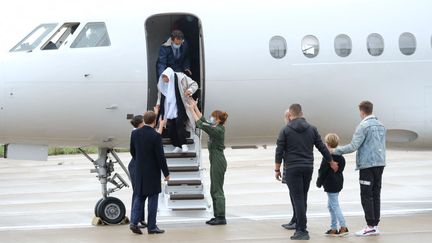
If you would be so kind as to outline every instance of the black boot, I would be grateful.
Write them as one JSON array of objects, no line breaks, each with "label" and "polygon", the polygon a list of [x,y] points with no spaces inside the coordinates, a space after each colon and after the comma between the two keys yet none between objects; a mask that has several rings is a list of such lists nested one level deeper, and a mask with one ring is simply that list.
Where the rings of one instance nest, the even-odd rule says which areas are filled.
[{"label": "black boot", "polygon": [[225,217],[217,217],[213,220],[208,221],[208,224],[211,225],[225,225],[227,224],[226,219]]},{"label": "black boot", "polygon": [[295,231],[294,235],[289,238],[292,240],[309,240],[310,238],[308,232],[309,231]]},{"label": "black boot", "polygon": [[295,230],[296,228],[296,223],[292,221],[287,224],[282,224],[281,226],[286,229],[289,230]]},{"label": "black boot", "polygon": [[206,221],[206,224],[209,224],[217,218],[211,218],[210,220]]}]

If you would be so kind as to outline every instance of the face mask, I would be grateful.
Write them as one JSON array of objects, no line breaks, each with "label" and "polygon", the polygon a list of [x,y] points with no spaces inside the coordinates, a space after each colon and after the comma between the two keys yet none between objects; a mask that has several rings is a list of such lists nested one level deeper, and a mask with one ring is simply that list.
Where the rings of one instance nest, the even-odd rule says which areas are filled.
[{"label": "face mask", "polygon": [[216,120],[212,115],[209,120],[209,123],[213,125],[216,123]]},{"label": "face mask", "polygon": [[181,45],[181,44],[178,45],[173,43],[172,45],[174,49],[179,49]]}]

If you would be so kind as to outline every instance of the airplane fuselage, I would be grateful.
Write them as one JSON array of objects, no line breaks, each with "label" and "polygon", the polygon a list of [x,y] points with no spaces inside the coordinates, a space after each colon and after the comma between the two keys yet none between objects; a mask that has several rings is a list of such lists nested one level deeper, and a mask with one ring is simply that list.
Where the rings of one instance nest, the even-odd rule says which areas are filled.
[{"label": "airplane fuselage", "polygon": [[[374,102],[374,112],[388,129],[388,140],[407,147],[430,147],[432,143],[432,82],[430,76],[432,64],[431,33],[427,27],[432,18],[428,12],[429,2],[415,9],[405,9],[403,4],[397,4],[386,10],[386,4],[370,1],[363,5],[343,3],[344,8],[329,4],[324,7],[312,7],[305,3],[282,3],[278,8],[262,2],[259,7],[241,9],[217,4],[211,8],[193,5],[188,7],[182,6],[149,7],[137,15],[81,20],[72,20],[81,23],[76,33],[88,22],[105,22],[111,42],[110,46],[91,48],[69,48],[77,34],[71,35],[68,43],[56,50],[42,50],[38,47],[31,52],[10,52],[0,65],[0,144],[32,144],[68,146],[128,147],[131,127],[127,119],[128,114],[141,114],[152,106],[148,100],[149,82],[157,82],[149,77],[149,67],[154,67],[153,63],[148,63],[148,39],[145,24],[148,19],[156,14],[168,15],[178,13],[190,14],[199,19],[202,36],[201,82],[206,116],[214,109],[226,110],[229,114],[226,133],[227,145],[273,144],[284,122],[284,112],[293,102],[302,104],[306,119],[317,127],[322,136],[329,132],[336,132],[347,143],[360,120],[358,105],[363,99]],[[368,53],[366,37],[376,32],[384,38],[384,49],[381,55],[373,56]],[[406,32],[412,33],[416,39],[415,54],[405,56],[399,49],[399,36]],[[351,53],[346,57],[336,55],[334,45],[335,37],[341,34],[349,36],[352,43]],[[314,57],[307,57],[302,51],[302,39],[308,35],[314,35],[319,41],[319,53]],[[274,58],[269,51],[269,40],[275,36],[283,37],[286,42],[286,54],[281,58]],[[404,18],[398,16],[403,8]],[[57,28],[67,21],[59,21]]]}]

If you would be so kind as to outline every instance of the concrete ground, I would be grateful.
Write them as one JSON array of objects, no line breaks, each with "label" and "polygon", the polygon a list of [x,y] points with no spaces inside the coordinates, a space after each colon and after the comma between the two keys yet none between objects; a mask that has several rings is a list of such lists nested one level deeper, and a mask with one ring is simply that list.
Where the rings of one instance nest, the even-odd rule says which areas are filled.
[{"label": "concrete ground", "polygon": [[[60,156],[51,156],[47,162],[31,161],[17,161],[0,159],[0,242],[146,242],[287,242],[293,232],[285,230],[279,226],[287,222],[292,215],[286,186],[274,180],[273,168],[274,146],[266,149],[225,150],[229,166],[227,172],[225,185],[228,225],[213,227],[204,225],[204,221],[211,217],[211,209],[204,211],[173,212],[160,205],[158,220],[159,226],[167,231],[164,235],[133,235],[126,225],[116,226],[91,226],[94,206],[100,197],[100,185],[94,174],[90,174],[91,164],[82,155]],[[314,186],[321,157],[316,153],[315,170],[308,201],[308,225],[312,242],[342,241],[347,242],[430,242],[432,237],[432,152],[414,152],[389,150],[387,154],[388,165],[385,170],[383,178],[381,235],[376,237],[359,238],[352,235],[342,238],[337,238],[322,236],[329,226],[329,214],[326,207],[327,199],[324,191]],[[354,171],[354,154],[346,156],[347,164],[344,174],[345,178],[344,188],[340,195],[340,203],[351,232],[355,232],[364,226],[363,214],[360,202],[358,179],[358,173]],[[131,188],[126,188],[112,194],[124,201],[129,215]],[[208,169],[208,153],[204,151],[204,168]],[[126,164],[130,158],[129,153],[119,155]],[[208,170],[204,170],[206,187],[209,185]],[[116,165],[118,173],[121,168]]]}]

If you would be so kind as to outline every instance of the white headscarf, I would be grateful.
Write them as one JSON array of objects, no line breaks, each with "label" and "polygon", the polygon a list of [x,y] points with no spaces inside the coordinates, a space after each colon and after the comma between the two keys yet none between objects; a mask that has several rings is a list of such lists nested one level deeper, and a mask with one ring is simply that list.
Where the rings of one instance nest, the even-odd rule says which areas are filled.
[{"label": "white headscarf", "polygon": [[[175,74],[173,70],[169,67],[165,69],[159,78],[158,84],[157,86],[160,92],[165,96],[164,109],[164,119],[173,119],[177,118],[177,113],[178,113],[176,101],[175,90],[175,81],[174,76]],[[168,83],[164,82],[162,78],[163,75],[166,75],[168,77],[169,81]]]}]

